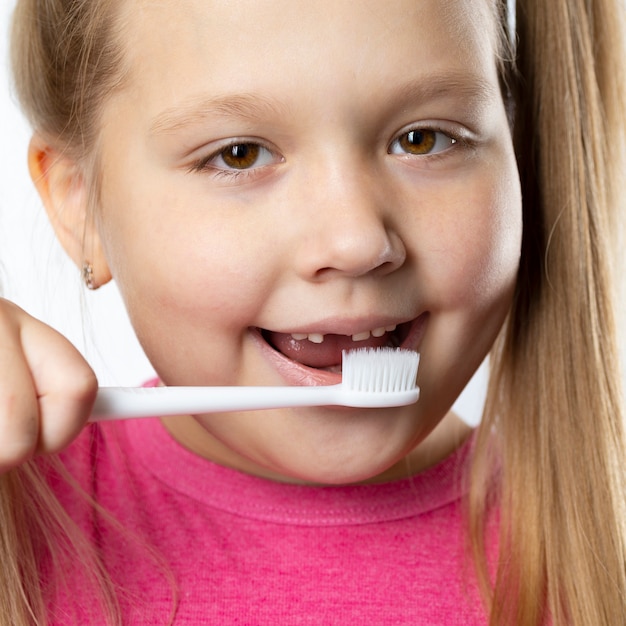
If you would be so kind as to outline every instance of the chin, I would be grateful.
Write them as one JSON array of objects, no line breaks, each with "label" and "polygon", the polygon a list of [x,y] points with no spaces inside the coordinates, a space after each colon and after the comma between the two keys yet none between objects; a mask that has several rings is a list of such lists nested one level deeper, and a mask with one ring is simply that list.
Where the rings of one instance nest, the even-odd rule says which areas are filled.
[{"label": "chin", "polygon": [[355,425],[357,429],[350,438],[345,431],[328,442],[321,442],[313,435],[299,453],[288,460],[282,460],[281,467],[276,470],[286,481],[326,485],[341,485],[368,482],[377,482],[406,477],[409,471],[405,462],[407,456],[414,447],[404,437],[401,442],[395,437],[389,438],[386,447],[380,444],[385,440],[383,435],[374,437],[368,442],[359,426]]},{"label": "chin", "polygon": [[338,486],[383,481],[378,477],[385,474],[384,469],[380,472],[379,468],[365,467],[347,467],[343,464],[335,465],[321,465],[302,468],[302,467],[279,470],[272,478],[281,482],[322,486]]}]

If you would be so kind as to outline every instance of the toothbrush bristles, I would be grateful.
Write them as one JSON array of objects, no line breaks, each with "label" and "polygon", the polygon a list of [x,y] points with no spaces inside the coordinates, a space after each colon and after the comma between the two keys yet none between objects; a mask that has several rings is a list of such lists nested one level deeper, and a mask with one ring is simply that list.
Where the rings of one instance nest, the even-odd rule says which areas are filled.
[{"label": "toothbrush bristles", "polygon": [[342,351],[342,384],[352,391],[378,392],[401,392],[416,389],[416,380],[419,363],[419,354],[413,351],[394,348],[384,348],[362,348],[354,350]]}]

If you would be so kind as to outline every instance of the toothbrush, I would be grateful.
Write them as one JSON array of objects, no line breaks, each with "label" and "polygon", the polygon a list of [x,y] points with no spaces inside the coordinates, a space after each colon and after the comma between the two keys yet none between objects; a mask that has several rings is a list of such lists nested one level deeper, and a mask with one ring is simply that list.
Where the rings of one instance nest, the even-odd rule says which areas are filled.
[{"label": "toothbrush", "polygon": [[367,408],[378,408],[409,405],[416,402],[419,396],[419,389],[415,384],[420,357],[416,352],[392,348],[364,348],[342,352],[342,383],[324,386],[198,387],[165,387],[141,388],[103,387],[99,389],[90,420],[97,421],[171,415],[319,406],[341,406]]}]

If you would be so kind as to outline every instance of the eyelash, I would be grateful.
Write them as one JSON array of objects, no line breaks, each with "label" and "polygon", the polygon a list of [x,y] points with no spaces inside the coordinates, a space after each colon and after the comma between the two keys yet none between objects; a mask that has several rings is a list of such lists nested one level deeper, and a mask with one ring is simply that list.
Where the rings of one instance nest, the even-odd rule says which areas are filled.
[{"label": "eyelash", "polygon": [[[257,141],[248,140],[235,140],[221,147],[217,150],[195,162],[190,169],[193,172],[204,172],[209,171],[213,175],[219,178],[227,178],[233,180],[250,176],[262,169],[276,163],[280,162],[281,159],[277,157],[273,151]],[[227,163],[222,166],[213,164],[219,158],[223,161],[228,150],[234,151],[235,149],[244,147],[257,149],[262,157],[255,157],[253,162],[250,166],[239,169],[235,167],[229,167]],[[271,157],[271,162],[259,165],[255,165],[260,158],[266,160]]]},{"label": "eyelash", "polygon": [[[193,163],[190,172],[203,172],[210,171],[215,177],[236,180],[245,177],[249,177],[268,166],[280,162],[280,160],[273,151],[257,141],[235,140],[221,147],[217,150]],[[402,156],[410,158],[427,158],[431,160],[441,158],[455,146],[468,145],[468,141],[458,134],[434,127],[416,127],[408,129],[397,135],[389,145],[388,154]],[[220,166],[211,163],[219,159],[224,160],[227,151],[244,147],[257,149],[262,156],[257,156],[249,167],[236,168],[226,165]],[[400,145],[401,141],[417,133],[426,134],[430,133],[435,137],[429,137],[435,141],[432,147],[426,153],[414,153],[404,150],[396,152],[394,146]],[[449,146],[431,151],[442,141],[449,141]],[[269,156],[273,162],[257,165],[258,159],[267,160]]]}]

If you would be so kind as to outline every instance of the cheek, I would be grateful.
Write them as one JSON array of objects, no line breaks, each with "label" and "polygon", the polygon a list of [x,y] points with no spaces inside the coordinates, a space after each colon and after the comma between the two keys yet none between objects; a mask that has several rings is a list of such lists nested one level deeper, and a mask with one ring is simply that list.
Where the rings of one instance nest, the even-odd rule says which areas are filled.
[{"label": "cheek", "polygon": [[426,244],[431,253],[427,264],[428,280],[438,301],[451,310],[488,308],[503,299],[509,300],[513,289],[519,262],[521,246],[521,202],[518,185],[515,180],[464,193],[448,205],[453,208],[431,221],[428,241],[437,243]]},{"label": "cheek", "polygon": [[[207,325],[214,319],[219,318],[222,325],[248,314],[263,286],[259,278],[268,271],[269,257],[257,248],[268,237],[257,237],[232,221],[227,222],[213,218],[207,210],[197,211],[191,201],[180,207],[173,201],[168,203],[167,198],[155,201],[154,195],[140,197],[135,194],[115,203],[111,197],[105,208],[100,230],[112,273],[123,295],[131,315],[137,318],[149,308],[157,307],[162,315],[184,315],[187,323],[196,317]],[[133,207],[132,211],[116,211],[116,206]]]},{"label": "cheek", "polygon": [[232,384],[239,365],[241,343],[246,328],[253,323],[263,300],[264,287],[260,279],[261,266],[252,267],[240,243],[235,247],[227,237],[202,234],[176,229],[173,225],[165,233],[155,229],[144,229],[145,236],[134,242],[132,237],[112,236],[109,246],[113,265],[112,270],[137,337],[160,378],[168,384]]},{"label": "cheek", "polygon": [[454,212],[431,222],[429,236],[438,241],[423,261],[424,291],[427,295],[425,305],[430,311],[429,331],[423,343],[420,370],[421,404],[424,411],[435,416],[447,411],[488,353],[503,324],[511,304],[518,269],[521,243],[521,203],[518,187],[514,185],[464,196],[456,204]]}]

